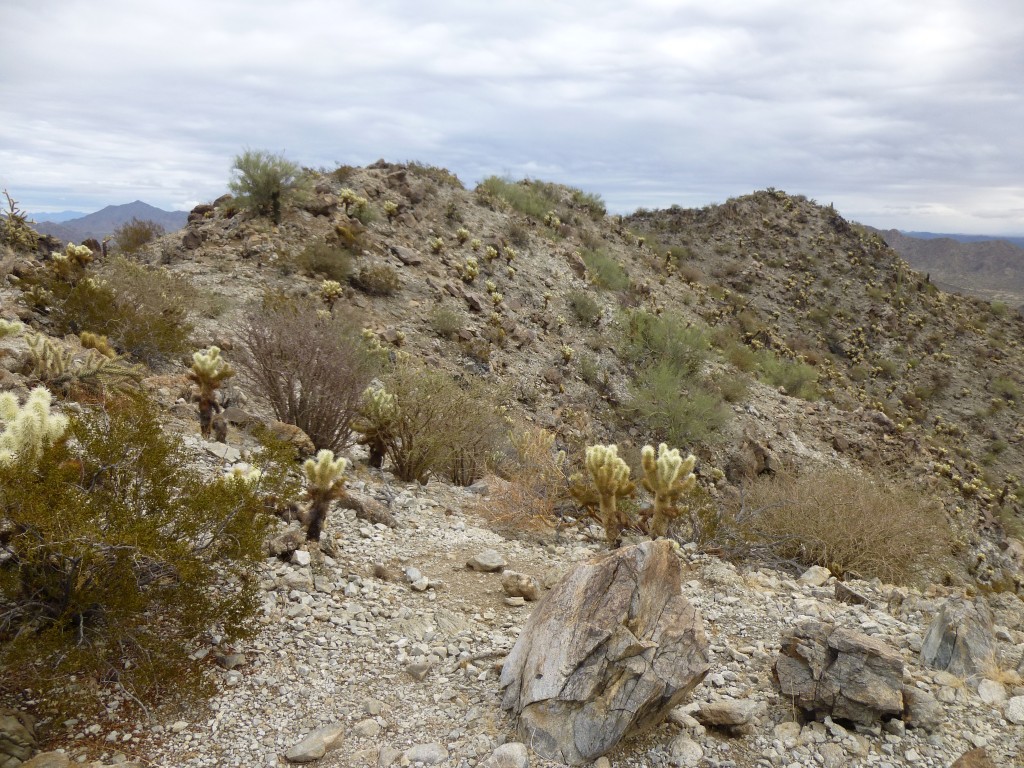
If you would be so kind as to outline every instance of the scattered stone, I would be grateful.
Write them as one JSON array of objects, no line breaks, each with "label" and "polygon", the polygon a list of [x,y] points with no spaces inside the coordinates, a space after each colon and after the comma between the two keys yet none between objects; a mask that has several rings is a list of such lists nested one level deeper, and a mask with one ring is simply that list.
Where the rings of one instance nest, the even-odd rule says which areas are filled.
[{"label": "scattered stone", "polygon": [[612,748],[628,733],[658,724],[687,696],[709,671],[707,643],[700,612],[681,593],[681,564],[670,541],[661,539],[615,550],[577,565],[535,608],[503,666],[500,683],[506,688],[501,706],[519,716],[519,737],[543,757],[577,765],[594,760]]},{"label": "scattered stone", "polygon": [[677,737],[670,743],[669,750],[669,757],[671,765],[683,768],[695,768],[700,765],[704,755],[703,749],[699,744],[688,737],[683,735]]},{"label": "scattered stone", "polygon": [[311,556],[308,550],[297,549],[292,554],[290,559],[293,564],[300,566],[309,566],[311,562]]},{"label": "scattered stone", "polygon": [[28,714],[12,708],[0,708],[0,767],[4,768],[17,766],[29,758],[36,746],[35,725],[34,719]]},{"label": "scattered stone", "polygon": [[877,608],[876,604],[869,598],[862,594],[843,582],[837,581],[835,585],[835,598],[840,602],[855,605],[864,605],[873,608]]},{"label": "scattered stone", "polygon": [[404,752],[402,758],[412,763],[420,762],[426,765],[433,765],[444,761],[448,759],[449,754],[443,745],[436,743],[417,744],[411,747]]},{"label": "scattered stone", "polygon": [[753,720],[761,710],[763,705],[753,701],[743,700],[721,700],[708,703],[701,703],[694,716],[701,725],[723,729],[733,735],[747,735],[753,733]]},{"label": "scattered stone", "polygon": [[960,756],[949,768],[997,768],[996,764],[992,761],[987,752],[984,748],[977,748],[969,751]]},{"label": "scattered stone", "polygon": [[379,502],[370,496],[353,491],[349,491],[337,501],[338,507],[355,511],[357,519],[364,520],[374,525],[382,524],[390,528],[398,528],[398,523],[395,517]]},{"label": "scattered stone", "polygon": [[29,760],[20,764],[20,768],[69,768],[71,761],[68,755],[64,752],[50,751],[51,752],[39,753]]},{"label": "scattered stone", "polygon": [[799,723],[790,721],[781,723],[775,726],[773,730],[773,735],[778,739],[784,742],[791,741],[795,741],[799,738],[801,731],[801,727]]},{"label": "scattered stone", "polygon": [[466,563],[467,567],[475,571],[482,572],[498,572],[505,568],[506,562],[502,556],[496,551],[492,549],[487,549],[470,558]]},{"label": "scattered stone", "polygon": [[321,758],[328,752],[340,746],[344,736],[345,726],[339,723],[335,723],[316,729],[303,738],[300,742],[289,749],[285,756],[289,762],[298,763],[311,762]]},{"label": "scattered stone", "polygon": [[978,686],[978,694],[982,701],[988,705],[997,706],[1007,701],[1008,696],[1005,687],[999,682],[987,679],[983,679]]},{"label": "scattered stone", "polygon": [[277,439],[285,442],[297,450],[300,459],[312,457],[316,451],[315,445],[309,436],[298,426],[278,421],[270,422],[268,429],[271,435]]},{"label": "scattered stone", "polygon": [[392,254],[396,256],[405,266],[419,266],[422,262],[422,255],[414,249],[402,246],[390,245],[389,247]]},{"label": "scattered stone", "polygon": [[431,664],[427,662],[415,662],[406,666],[406,672],[417,681],[423,681],[429,673],[431,669]]},{"label": "scattered stone", "polygon": [[521,597],[528,601],[535,601],[539,599],[541,591],[541,585],[537,578],[531,575],[520,573],[506,569],[502,575],[501,585],[506,594],[511,597]]},{"label": "scattered stone", "polygon": [[244,653],[232,653],[230,654],[217,654],[216,659],[218,665],[225,669],[230,670],[235,669],[246,664],[247,659]]},{"label": "scattered stone", "polygon": [[821,758],[825,768],[841,768],[847,764],[848,758],[846,753],[842,746],[833,742],[828,742],[819,746],[817,751]]},{"label": "scattered stone", "polygon": [[379,723],[373,718],[368,718],[358,722],[353,728],[352,731],[355,736],[363,738],[374,738],[378,736],[381,730]]},{"label": "scattered stone", "polygon": [[396,748],[389,746],[382,746],[379,752],[377,763],[378,768],[388,768],[402,757],[402,751]]},{"label": "scattered stone", "polygon": [[904,723],[911,728],[920,728],[928,732],[934,731],[945,719],[945,712],[941,703],[927,691],[911,686],[905,686],[903,690],[905,710],[904,715]]},{"label": "scattered stone", "polygon": [[818,622],[804,622],[782,638],[782,647],[775,665],[776,677],[785,696],[792,697],[796,705],[818,716],[830,715],[833,719],[846,719],[869,726],[884,718],[902,715],[904,705],[902,691],[903,665],[900,655],[880,640],[852,630]]},{"label": "scattered stone", "polygon": [[225,462],[233,464],[239,462],[241,457],[240,451],[236,448],[220,442],[204,442],[203,447],[209,453],[224,460]]},{"label": "scattered stone", "polygon": [[943,670],[959,677],[966,678],[984,671],[994,663],[993,614],[982,600],[971,601],[961,598],[951,598],[944,603],[933,620],[925,637],[920,653],[921,664],[934,669]]},{"label": "scattered stone", "polygon": [[481,763],[481,768],[529,768],[529,757],[526,745],[520,742],[508,742],[496,748],[492,754],[486,760]]},{"label": "scattered stone", "polygon": [[806,570],[799,578],[799,583],[817,587],[822,586],[827,583],[832,576],[831,572],[826,568],[815,565]]},{"label": "scattered stone", "polygon": [[1024,725],[1024,696],[1014,696],[1007,701],[1004,711],[1004,717],[1010,722],[1017,725]]},{"label": "scattered stone", "polygon": [[525,598],[516,596],[518,597],[507,597],[503,600],[505,604],[511,607],[521,607],[525,606],[526,602]]}]

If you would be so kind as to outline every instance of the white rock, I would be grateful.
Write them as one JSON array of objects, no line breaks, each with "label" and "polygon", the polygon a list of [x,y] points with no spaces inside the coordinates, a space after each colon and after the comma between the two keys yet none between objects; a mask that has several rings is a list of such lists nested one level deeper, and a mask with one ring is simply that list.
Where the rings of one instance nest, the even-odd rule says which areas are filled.
[{"label": "white rock", "polygon": [[980,683],[978,687],[978,696],[987,704],[995,706],[1003,703],[1008,699],[1005,687],[998,682],[984,678]]},{"label": "white rock", "polygon": [[510,742],[497,747],[488,759],[481,764],[481,768],[529,768],[529,757],[526,745],[520,742]]},{"label": "white rock", "polygon": [[286,758],[289,762],[300,763],[311,762],[321,758],[328,752],[340,745],[344,735],[345,726],[339,723],[335,723],[317,729],[305,736],[300,742],[289,749],[286,753]]},{"label": "white rock", "polygon": [[812,566],[799,577],[799,583],[812,586],[823,586],[831,577],[831,572],[826,568],[819,566]]},{"label": "white rock", "polygon": [[426,765],[433,765],[447,760],[449,755],[448,751],[441,744],[436,743],[417,744],[407,750],[403,753],[403,759],[407,760],[411,763],[420,762]]},{"label": "white rock", "polygon": [[291,562],[300,566],[308,566],[311,562],[311,557],[309,552],[305,550],[296,550],[292,553]]},{"label": "white rock", "polygon": [[1009,721],[1017,725],[1024,725],[1024,696],[1013,696],[1007,703],[1004,712],[1004,717]]},{"label": "white rock", "polygon": [[678,736],[670,743],[670,761],[672,765],[684,768],[694,768],[700,765],[704,755],[703,750],[699,744],[686,736]]}]

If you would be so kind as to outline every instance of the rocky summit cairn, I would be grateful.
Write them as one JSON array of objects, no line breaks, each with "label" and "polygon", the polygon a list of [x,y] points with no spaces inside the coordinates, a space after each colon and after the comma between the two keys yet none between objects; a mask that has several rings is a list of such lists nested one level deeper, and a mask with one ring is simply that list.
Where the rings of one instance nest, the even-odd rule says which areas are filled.
[{"label": "rocky summit cairn", "polygon": [[699,684],[709,670],[707,642],[700,613],[681,593],[681,565],[672,542],[659,540],[626,547],[593,559],[574,568],[539,602],[504,665],[500,681],[505,689],[502,706],[519,716],[519,737],[542,756],[575,765],[586,763],[608,752],[628,733],[656,725]]},{"label": "rocky summit cairn", "polygon": [[948,672],[958,677],[966,678],[979,674],[995,663],[992,610],[982,601],[971,601],[961,598],[951,598],[944,603],[930,625],[922,645],[920,656],[923,665]]},{"label": "rocky summit cairn", "polygon": [[782,639],[782,645],[775,669],[782,693],[802,709],[823,716],[828,715],[870,726],[881,719],[902,716],[904,705],[902,692],[903,664],[899,654],[879,640],[852,630],[810,620],[799,625]]}]

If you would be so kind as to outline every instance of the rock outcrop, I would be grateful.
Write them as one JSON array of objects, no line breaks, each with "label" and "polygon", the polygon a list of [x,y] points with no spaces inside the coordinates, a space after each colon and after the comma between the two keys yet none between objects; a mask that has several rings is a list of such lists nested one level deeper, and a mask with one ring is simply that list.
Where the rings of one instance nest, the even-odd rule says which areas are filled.
[{"label": "rock outcrop", "polygon": [[700,613],[681,593],[681,566],[671,542],[659,539],[620,549],[577,566],[538,604],[506,661],[500,679],[506,689],[502,705],[519,716],[520,739],[544,757],[579,766],[604,754],[629,733],[660,723],[699,683],[709,670],[707,642]]},{"label": "rock outcrop", "polygon": [[944,603],[930,625],[922,645],[920,656],[922,665],[948,672],[958,677],[967,678],[982,672],[994,663],[993,614],[983,601],[971,601],[961,598],[952,598]]},{"label": "rock outcrop", "polygon": [[0,768],[14,768],[30,758],[36,745],[36,741],[33,718],[27,714],[14,709],[6,708],[0,708]]},{"label": "rock outcrop", "polygon": [[804,622],[783,638],[781,651],[775,666],[775,673],[783,694],[792,698],[797,706],[818,716],[830,715],[833,719],[844,719],[870,726],[883,718],[901,716],[904,708],[902,688],[903,664],[899,654],[879,640],[852,630],[818,622]]}]

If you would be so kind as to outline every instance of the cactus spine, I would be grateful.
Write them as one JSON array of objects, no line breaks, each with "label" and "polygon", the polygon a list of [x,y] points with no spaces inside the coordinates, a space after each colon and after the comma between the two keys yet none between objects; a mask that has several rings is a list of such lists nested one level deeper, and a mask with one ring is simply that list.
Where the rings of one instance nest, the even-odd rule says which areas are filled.
[{"label": "cactus spine", "polygon": [[665,443],[660,443],[656,457],[654,446],[647,445],[642,450],[642,466],[644,471],[643,486],[654,495],[654,508],[649,530],[650,535],[655,538],[665,536],[670,522],[679,514],[677,503],[680,497],[694,487],[696,478],[692,471],[696,462],[696,457],[690,454],[683,460],[678,449],[669,449]]},{"label": "cactus spine", "polygon": [[0,420],[6,423],[0,435],[0,465],[11,465],[15,460],[33,462],[37,461],[45,449],[59,440],[64,434],[68,426],[68,417],[50,412],[51,393],[43,387],[36,387],[31,392],[24,406],[19,407],[17,398],[11,392],[0,393]]},{"label": "cactus spine", "polygon": [[352,429],[362,435],[357,442],[367,446],[369,453],[368,462],[371,467],[379,469],[383,466],[389,440],[392,436],[393,423],[397,414],[395,397],[382,388],[369,388],[363,392],[363,401],[360,407],[359,416],[352,422]]},{"label": "cactus spine", "polygon": [[312,458],[305,461],[303,468],[307,483],[307,494],[311,504],[308,517],[307,541],[319,541],[323,527],[331,501],[345,496],[344,481],[344,474],[347,467],[347,460],[343,458],[336,458],[333,452],[327,449],[322,449]]},{"label": "cactus spine", "polygon": [[629,479],[630,469],[626,462],[617,455],[618,445],[592,445],[586,449],[585,464],[597,493],[600,519],[605,531],[606,539],[610,545],[614,545],[620,540],[622,529],[628,522],[617,508],[617,500],[632,494],[636,487]]},{"label": "cactus spine", "polygon": [[201,433],[204,438],[209,438],[211,431],[214,413],[218,407],[216,401],[215,392],[223,383],[227,379],[234,375],[234,370],[220,357],[220,349],[216,346],[212,346],[207,350],[196,351],[193,355],[193,362],[189,378],[199,386],[199,413]]}]

